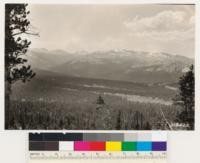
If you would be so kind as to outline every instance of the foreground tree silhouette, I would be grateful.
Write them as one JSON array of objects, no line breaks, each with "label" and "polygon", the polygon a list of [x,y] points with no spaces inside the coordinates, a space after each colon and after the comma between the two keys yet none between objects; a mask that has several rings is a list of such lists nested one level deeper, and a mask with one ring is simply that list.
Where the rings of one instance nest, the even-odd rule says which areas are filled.
[{"label": "foreground tree silhouette", "polygon": [[105,104],[104,100],[101,96],[100,94],[97,100],[97,104],[101,105]]},{"label": "foreground tree silhouette", "polygon": [[5,128],[7,129],[9,128],[10,112],[10,103],[11,85],[16,82],[20,80],[24,82],[28,81],[35,76],[35,73],[31,70],[31,66],[30,65],[26,65],[27,59],[25,59],[25,55],[29,46],[32,43],[25,38],[25,34],[38,35],[30,32],[30,22],[27,17],[27,15],[31,12],[27,11],[27,4],[6,4],[5,9]]},{"label": "foreground tree silhouette", "polygon": [[191,65],[189,71],[184,75],[180,78],[179,83],[179,94],[176,98],[175,100],[175,104],[182,106],[184,109],[177,117],[179,122],[184,123],[185,123],[189,124],[190,128],[190,129],[194,129],[194,104],[195,102],[194,97],[195,93],[194,88],[195,81],[194,80],[194,67],[195,66]]}]

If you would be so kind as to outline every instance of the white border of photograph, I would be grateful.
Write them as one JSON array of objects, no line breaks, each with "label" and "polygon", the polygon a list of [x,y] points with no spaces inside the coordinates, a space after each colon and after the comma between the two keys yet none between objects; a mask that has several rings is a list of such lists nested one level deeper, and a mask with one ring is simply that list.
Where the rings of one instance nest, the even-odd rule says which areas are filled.
[{"label": "white border of photograph", "polygon": [[[184,163],[193,162],[195,163],[200,162],[199,151],[200,141],[199,136],[200,138],[200,100],[198,100],[200,96],[200,39],[200,1],[198,0],[141,0],[1,0],[0,5],[0,35],[1,33],[0,42],[0,91],[0,107],[1,105],[0,114],[0,145],[1,143],[0,151],[1,153],[0,162],[4,162],[9,163],[18,162],[25,163],[26,161],[25,153],[27,152],[28,148],[28,132],[49,132],[46,130],[11,130],[4,131],[4,18],[4,3],[36,3],[41,4],[50,3],[55,4],[59,3],[64,4],[131,4],[158,3],[187,4],[196,3],[196,24],[195,61],[195,131],[168,131],[168,163]],[[70,130],[70,132],[110,132],[114,133],[121,132],[126,133],[137,132],[133,131],[122,130],[118,131],[114,130],[103,131],[89,130],[90,131],[82,130]],[[51,130],[51,132],[63,132],[63,130]],[[152,133],[158,131],[148,131]],[[145,132],[143,131],[137,131],[139,132]],[[67,130],[64,131],[67,132]]]}]

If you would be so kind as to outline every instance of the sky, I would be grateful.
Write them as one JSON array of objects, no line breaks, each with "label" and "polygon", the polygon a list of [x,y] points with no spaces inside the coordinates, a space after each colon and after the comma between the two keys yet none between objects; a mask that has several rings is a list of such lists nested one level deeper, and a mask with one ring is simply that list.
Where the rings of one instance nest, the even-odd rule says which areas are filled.
[{"label": "sky", "polygon": [[125,49],[139,51],[160,52],[164,52],[176,55],[186,56],[192,58],[194,57],[195,25],[195,6],[191,5],[160,5],[156,4],[130,5],[69,5],[33,4],[29,6],[30,13],[29,17],[31,22],[31,30],[39,32],[40,37],[30,36],[31,42],[32,40],[31,48],[45,48],[49,50],[61,49],[70,52],[81,51],[118,50]]}]

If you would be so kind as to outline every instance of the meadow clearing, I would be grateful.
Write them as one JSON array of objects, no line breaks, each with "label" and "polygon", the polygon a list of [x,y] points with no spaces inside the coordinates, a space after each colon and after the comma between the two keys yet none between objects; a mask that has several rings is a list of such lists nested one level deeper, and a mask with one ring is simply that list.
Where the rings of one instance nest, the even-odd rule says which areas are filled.
[{"label": "meadow clearing", "polygon": [[[11,107],[10,111],[11,115],[10,122],[11,129],[62,129],[75,130],[86,129],[91,130],[95,129],[99,130],[103,129],[107,130],[111,129],[124,130],[160,130],[169,129],[164,120],[161,111],[163,112],[167,120],[171,123],[175,123],[177,114],[181,109],[180,107],[173,105],[170,97],[173,97],[176,91],[166,88],[166,85],[161,84],[151,85],[136,83],[113,81],[109,81],[94,79],[83,79],[67,77],[51,76],[39,76],[39,77],[30,82],[25,84],[19,83],[13,87],[13,91],[11,97]],[[101,96],[104,102],[103,104],[98,104],[97,99]]]}]

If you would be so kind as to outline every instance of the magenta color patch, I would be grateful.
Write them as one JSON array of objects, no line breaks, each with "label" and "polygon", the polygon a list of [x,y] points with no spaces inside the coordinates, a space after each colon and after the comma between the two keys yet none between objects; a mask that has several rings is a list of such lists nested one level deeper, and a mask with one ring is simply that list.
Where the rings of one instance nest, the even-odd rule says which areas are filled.
[{"label": "magenta color patch", "polygon": [[75,141],[74,144],[74,150],[77,151],[89,151],[90,149],[90,143],[85,141]]}]

